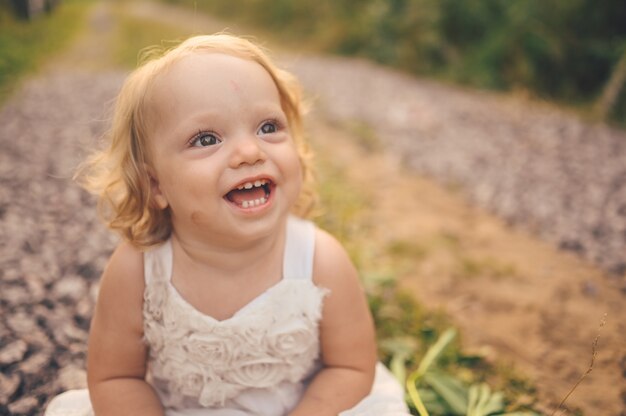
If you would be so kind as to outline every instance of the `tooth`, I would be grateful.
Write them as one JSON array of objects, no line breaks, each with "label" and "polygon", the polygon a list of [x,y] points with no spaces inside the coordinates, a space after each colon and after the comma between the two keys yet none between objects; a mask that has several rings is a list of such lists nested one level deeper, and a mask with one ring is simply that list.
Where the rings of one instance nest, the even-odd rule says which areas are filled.
[{"label": "tooth", "polygon": [[244,184],[245,189],[251,189],[253,186],[254,185],[250,182],[248,182]]},{"label": "tooth", "polygon": [[260,205],[260,201],[259,199],[255,199],[254,201],[254,205],[256,206]]},{"label": "tooth", "polygon": [[248,201],[243,201],[242,206],[244,208],[248,208]]},{"label": "tooth", "polygon": [[261,204],[265,204],[267,201],[268,200],[264,197],[261,197],[259,200]]},{"label": "tooth", "polygon": [[258,181],[255,181],[254,185],[255,187],[259,187],[262,186],[262,182],[260,180],[256,180]]}]

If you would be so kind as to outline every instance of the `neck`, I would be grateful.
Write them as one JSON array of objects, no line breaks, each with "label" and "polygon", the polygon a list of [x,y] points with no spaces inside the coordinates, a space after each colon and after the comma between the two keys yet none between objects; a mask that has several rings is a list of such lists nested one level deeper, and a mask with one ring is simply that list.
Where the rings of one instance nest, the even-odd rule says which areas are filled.
[{"label": "neck", "polygon": [[187,237],[174,232],[172,236],[172,244],[177,265],[183,270],[199,270],[210,271],[210,276],[227,276],[231,278],[248,275],[249,272],[258,273],[270,265],[275,265],[277,261],[282,261],[286,230],[286,220],[272,234],[255,238],[243,239],[231,236],[212,236],[200,239],[191,237]]}]

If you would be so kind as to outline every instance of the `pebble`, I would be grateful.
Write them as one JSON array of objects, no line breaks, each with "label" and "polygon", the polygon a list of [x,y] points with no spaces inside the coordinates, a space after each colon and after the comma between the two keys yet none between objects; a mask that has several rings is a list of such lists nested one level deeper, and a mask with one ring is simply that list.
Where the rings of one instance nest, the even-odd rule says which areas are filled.
[{"label": "pebble", "polygon": [[598,296],[599,290],[597,284],[592,281],[587,281],[582,284],[581,290],[584,295],[591,298],[595,298]]},{"label": "pebble", "polygon": [[0,405],[7,404],[10,397],[14,394],[18,387],[21,381],[20,375],[15,372],[9,375],[5,375],[4,373],[0,373]]},{"label": "pebble", "polygon": [[36,397],[29,396],[20,399],[8,405],[8,409],[13,415],[24,414],[29,414],[37,410],[39,406],[39,402]]},{"label": "pebble", "polygon": [[83,277],[76,276],[68,276],[63,279],[58,280],[54,286],[52,292],[53,296],[60,298],[68,298],[70,301],[75,302],[85,296],[87,291],[87,284]]},{"label": "pebble", "polygon": [[16,340],[0,350],[0,365],[7,365],[22,360],[28,348],[28,344],[22,340]]},{"label": "pebble", "polygon": [[36,353],[24,361],[20,364],[19,369],[23,374],[37,374],[42,373],[42,371],[46,369],[51,360],[51,356],[50,352],[46,351],[41,351]]},{"label": "pebble", "polygon": [[18,333],[27,334],[31,334],[39,329],[33,317],[26,313],[21,311],[8,316],[6,320],[7,320],[8,325],[14,332]]},{"label": "pebble", "polygon": [[77,367],[76,365],[69,365],[60,370],[57,381],[60,386],[64,390],[79,389],[86,388],[87,384],[87,376],[86,372],[84,368]]},{"label": "pebble", "polygon": [[30,297],[28,292],[26,288],[23,284],[19,285],[4,285],[3,289],[3,296],[11,306],[17,306],[22,305],[30,301]]}]

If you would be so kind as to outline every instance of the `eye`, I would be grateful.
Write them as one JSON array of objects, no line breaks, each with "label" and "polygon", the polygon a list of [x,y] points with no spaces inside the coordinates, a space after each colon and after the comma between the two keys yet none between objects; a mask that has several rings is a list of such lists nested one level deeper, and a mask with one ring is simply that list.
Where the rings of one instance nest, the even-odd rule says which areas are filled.
[{"label": "eye", "polygon": [[258,134],[269,134],[274,133],[278,131],[278,125],[276,121],[265,121],[259,129],[257,133]]},{"label": "eye", "polygon": [[191,147],[207,147],[217,145],[223,141],[217,137],[214,133],[208,132],[199,132],[194,136],[190,142]]}]

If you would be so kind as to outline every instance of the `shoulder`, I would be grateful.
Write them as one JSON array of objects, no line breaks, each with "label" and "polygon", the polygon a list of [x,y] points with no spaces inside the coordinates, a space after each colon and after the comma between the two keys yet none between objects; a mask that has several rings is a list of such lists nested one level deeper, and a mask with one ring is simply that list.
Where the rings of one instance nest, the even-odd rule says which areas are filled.
[{"label": "shoulder", "polygon": [[313,280],[319,286],[332,289],[342,285],[358,285],[358,277],[357,272],[347,252],[338,240],[326,231],[316,228],[315,235],[315,252],[313,262]]},{"label": "shoulder", "polygon": [[117,247],[112,254],[104,271],[102,278],[102,283],[107,283],[133,286],[139,282],[143,283],[143,252],[127,242],[122,242]]},{"label": "shoulder", "polygon": [[346,251],[337,239],[325,231],[316,230],[316,245],[314,258],[313,281],[318,286],[329,290],[324,300],[320,325],[320,336],[323,360],[326,366],[332,366],[364,369],[368,371],[373,371],[376,355],[376,351],[373,321],[369,309],[365,293],[363,289],[356,269]]},{"label": "shoulder", "polygon": [[98,299],[91,323],[87,359],[88,376],[90,388],[97,382],[126,377],[143,378],[145,371],[146,346],[143,340],[143,292],[145,287],[143,275],[143,253],[129,243],[121,243],[114,251],[101,277]]},{"label": "shoulder", "polygon": [[[143,293],[145,286],[144,280],[143,253],[138,249],[127,242],[123,242],[114,250],[104,271],[101,278],[96,313],[100,310],[107,310],[106,316],[113,318],[120,314],[127,314],[132,310],[141,310],[143,299]],[[117,318],[124,319],[123,315]],[[132,316],[132,314],[126,316]]]}]

